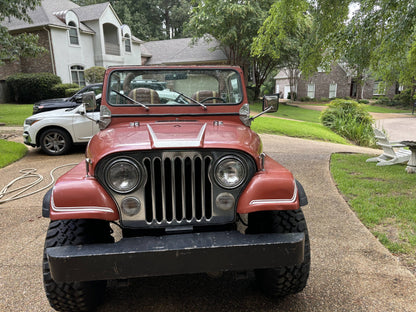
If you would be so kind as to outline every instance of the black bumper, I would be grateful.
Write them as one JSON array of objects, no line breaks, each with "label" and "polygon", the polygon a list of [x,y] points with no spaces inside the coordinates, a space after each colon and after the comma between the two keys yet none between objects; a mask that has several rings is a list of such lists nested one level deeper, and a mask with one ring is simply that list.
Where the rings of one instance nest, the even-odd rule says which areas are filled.
[{"label": "black bumper", "polygon": [[125,238],[116,243],[110,244],[96,244],[92,245],[52,247],[46,249],[52,277],[55,281],[60,282],[119,279],[192,273],[224,271],[239,271],[299,264],[303,262],[304,254],[304,233],[274,234],[255,234],[245,235],[238,232],[230,232],[217,232],[178,234],[156,237]]}]

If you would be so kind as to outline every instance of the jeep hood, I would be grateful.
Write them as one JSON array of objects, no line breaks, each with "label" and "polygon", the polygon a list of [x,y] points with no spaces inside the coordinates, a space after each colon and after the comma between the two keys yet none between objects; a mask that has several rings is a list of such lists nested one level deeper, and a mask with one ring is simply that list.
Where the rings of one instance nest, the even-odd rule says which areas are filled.
[{"label": "jeep hood", "polygon": [[260,138],[250,128],[238,123],[230,122],[196,121],[168,121],[168,122],[136,123],[120,124],[114,127],[102,131],[93,137],[87,149],[87,157],[93,160],[95,164],[102,158],[112,153],[118,153],[139,150],[164,149],[210,148],[231,149],[236,149],[241,150],[253,155],[255,157],[260,153],[262,148]]}]

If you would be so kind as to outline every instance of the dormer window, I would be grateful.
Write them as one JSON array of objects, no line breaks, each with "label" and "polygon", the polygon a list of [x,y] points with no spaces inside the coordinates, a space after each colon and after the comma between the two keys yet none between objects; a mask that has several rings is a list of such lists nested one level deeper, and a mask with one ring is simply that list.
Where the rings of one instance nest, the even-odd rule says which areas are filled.
[{"label": "dormer window", "polygon": [[73,45],[79,45],[79,43],[78,30],[76,25],[74,22],[70,21],[68,24],[69,28],[69,34],[70,44]]},{"label": "dormer window", "polygon": [[124,38],[125,53],[126,52],[131,52],[131,42],[130,38],[128,34],[126,34]]}]

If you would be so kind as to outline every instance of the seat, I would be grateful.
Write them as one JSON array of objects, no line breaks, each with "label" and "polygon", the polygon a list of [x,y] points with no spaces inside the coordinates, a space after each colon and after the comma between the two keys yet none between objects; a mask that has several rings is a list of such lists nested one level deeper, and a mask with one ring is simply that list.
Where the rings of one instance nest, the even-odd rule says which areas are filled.
[{"label": "seat", "polygon": [[219,95],[216,91],[206,90],[200,90],[202,91],[197,91],[196,93],[192,95],[192,99],[193,99],[199,102],[210,103],[221,103],[221,101],[217,99],[214,99],[219,97]]},{"label": "seat", "polygon": [[411,151],[403,148],[405,146],[399,142],[389,142],[389,141],[385,133],[380,130],[376,128],[374,130],[374,134],[377,141],[376,144],[382,147],[383,153],[379,156],[367,159],[366,162],[377,162],[377,166],[383,166],[396,164],[408,162],[410,158]]},{"label": "seat", "polygon": [[145,104],[160,104],[160,99],[158,94],[155,90],[148,88],[136,88],[130,91],[128,96],[132,99],[140,103]]}]

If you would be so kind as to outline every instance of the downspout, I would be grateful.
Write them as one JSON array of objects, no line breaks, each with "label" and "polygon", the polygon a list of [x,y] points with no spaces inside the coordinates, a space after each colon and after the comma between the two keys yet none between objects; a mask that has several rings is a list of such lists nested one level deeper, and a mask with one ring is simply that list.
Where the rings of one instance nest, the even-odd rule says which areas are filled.
[{"label": "downspout", "polygon": [[57,75],[56,74],[56,67],[55,63],[53,47],[52,42],[51,36],[50,29],[46,27],[43,27],[43,28],[48,34],[49,47],[51,60],[52,64],[52,68],[53,74]]}]

